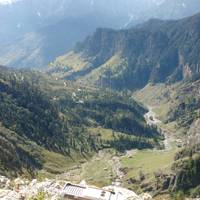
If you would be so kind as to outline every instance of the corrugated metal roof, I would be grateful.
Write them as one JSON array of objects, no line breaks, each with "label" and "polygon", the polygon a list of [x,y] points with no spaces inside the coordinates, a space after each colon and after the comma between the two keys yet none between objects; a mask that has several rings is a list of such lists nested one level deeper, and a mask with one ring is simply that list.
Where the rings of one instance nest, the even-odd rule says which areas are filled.
[{"label": "corrugated metal roof", "polygon": [[83,195],[84,189],[86,189],[86,188],[81,186],[69,184],[66,184],[64,188],[64,191],[66,195],[69,195],[78,197],[82,197]]},{"label": "corrugated metal roof", "polygon": [[141,200],[141,198],[136,195],[133,191],[127,190],[127,189],[115,186],[110,186],[103,188],[99,188],[92,186],[85,186],[68,183],[69,184],[66,184],[63,190],[63,196],[66,197],[73,196],[75,200],[76,199],[96,200],[125,200],[129,199],[134,200]]},{"label": "corrugated metal roof", "polygon": [[65,197],[70,196],[74,196],[74,197],[86,199],[91,200],[108,200],[112,197],[110,196],[115,196],[115,194],[114,192],[103,189],[90,186],[85,186],[79,185],[68,183],[67,183],[64,188],[63,191],[63,196]]}]

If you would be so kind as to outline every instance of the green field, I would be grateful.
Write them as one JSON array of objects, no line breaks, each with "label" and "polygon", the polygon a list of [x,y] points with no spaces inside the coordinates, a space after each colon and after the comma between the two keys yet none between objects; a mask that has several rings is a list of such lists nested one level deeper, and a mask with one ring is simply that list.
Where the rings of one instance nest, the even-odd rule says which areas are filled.
[{"label": "green field", "polygon": [[126,171],[123,184],[126,187],[138,192],[142,192],[142,190],[139,183],[138,182],[131,184],[129,183],[129,179],[140,180],[140,174],[144,174],[144,180],[140,183],[145,183],[149,185],[156,182],[155,181],[155,175],[154,177],[155,172],[161,172],[166,173],[170,172],[171,165],[174,161],[174,157],[177,151],[174,147],[172,150],[164,152],[154,151],[149,150],[145,151],[142,150],[137,152],[135,155],[131,156],[126,156],[121,158],[122,168]]},{"label": "green field", "polygon": [[106,153],[105,152],[97,156],[88,162],[83,166],[82,171],[81,177],[89,183],[97,186],[102,187],[107,185],[111,185],[112,181],[115,179],[115,175],[113,172],[112,166],[110,162],[110,161],[112,157],[112,152]]},{"label": "green field", "polygon": [[154,108],[154,112],[156,112],[157,116],[163,121],[165,121],[167,119],[168,113],[170,110],[170,109],[175,103],[175,102],[171,100],[176,98],[173,97],[176,95],[176,91],[175,89],[177,86],[177,84],[167,86],[163,84],[159,84],[153,85],[149,84],[146,86],[141,90],[137,91],[133,93],[133,98],[134,98],[138,101],[144,104],[144,105],[148,105]]},{"label": "green field", "polygon": [[128,168],[127,178],[135,177],[136,179],[141,170],[147,177],[151,177],[155,171],[162,170],[168,171],[173,161],[176,151],[177,150],[173,149],[172,150],[164,152],[153,151],[149,150],[145,151],[139,151],[134,155],[131,157],[123,157],[121,160],[122,164],[124,168]]},{"label": "green field", "polygon": [[[94,155],[89,158],[80,160],[74,165],[69,166],[64,162],[64,166],[60,168],[60,165],[57,165],[58,169],[65,169],[63,168],[65,165],[66,169],[62,173],[57,175],[55,179],[61,180],[77,183],[82,182],[80,181],[85,180],[88,184],[97,186],[102,187],[111,184],[114,179],[115,181],[115,175],[113,171],[111,159],[114,154],[114,150],[109,149],[111,150],[104,150]],[[55,178],[55,174],[54,177]]]}]

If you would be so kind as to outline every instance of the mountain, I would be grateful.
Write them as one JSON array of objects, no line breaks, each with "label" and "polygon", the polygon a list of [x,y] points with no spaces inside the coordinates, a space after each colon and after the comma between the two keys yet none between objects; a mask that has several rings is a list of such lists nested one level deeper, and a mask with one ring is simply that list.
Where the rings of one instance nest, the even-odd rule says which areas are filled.
[{"label": "mountain", "polygon": [[198,0],[180,0],[176,1],[170,0],[134,0],[136,1],[128,0],[110,0],[108,1],[104,0],[100,1],[94,0],[79,0],[75,1],[67,0],[49,0],[51,1],[43,0],[21,0],[16,2],[0,5],[0,22],[1,26],[0,33],[0,42],[1,46],[0,57],[0,64],[14,67],[33,68],[45,68],[49,62],[54,60],[59,55],[63,54],[74,46],[76,42],[80,41],[85,37],[93,32],[96,28],[101,27],[115,28],[118,29],[131,27],[150,18],[171,19],[176,19],[191,15],[200,11],[200,4]]},{"label": "mountain", "polygon": [[200,4],[199,1],[195,0],[191,1],[187,0],[175,0],[177,1],[169,0],[156,0],[152,2],[156,5],[151,11],[153,13],[151,13],[153,18],[166,19],[179,19],[193,15],[199,12],[199,8]]},{"label": "mountain", "polygon": [[[83,1],[79,0],[75,1],[67,0],[52,0],[48,1],[44,0],[41,1],[37,0],[21,0],[17,1],[4,1],[0,2],[1,24],[4,28],[0,31],[3,31],[8,34],[12,32],[18,36],[54,23],[65,18],[74,17],[81,18],[82,16],[94,13],[101,13],[102,18],[104,15],[117,18],[114,21],[120,20],[118,23],[118,27],[131,24],[134,21],[141,21],[146,20],[150,18],[162,18],[166,19],[177,18],[182,18],[193,14],[199,11],[199,0],[193,0],[192,1],[186,0],[177,0],[176,2],[171,0],[141,0],[143,1],[135,0],[134,1],[128,0],[114,0],[110,0],[108,1],[104,0],[100,1],[94,0],[85,0]],[[5,34],[5,37],[9,38],[9,34],[7,37]],[[123,20],[119,19],[123,17]]]},{"label": "mountain", "polygon": [[150,82],[155,83],[168,83],[186,79],[200,72],[199,62],[200,58],[198,51],[199,47],[200,29],[200,13],[194,16],[175,21],[149,20],[149,21],[134,28],[126,30],[121,30],[117,31],[112,29],[97,29],[95,33],[84,41],[77,44],[73,51],[63,56],[57,58],[54,62],[50,64],[52,73],[65,79],[79,80],[80,79],[87,82],[117,89],[132,89],[141,88]]},{"label": "mountain", "polygon": [[[81,160],[101,149],[108,148],[113,148],[119,151],[124,151],[131,148],[152,148],[159,145],[160,135],[156,128],[147,125],[143,116],[146,110],[131,98],[117,93],[83,87],[69,82],[57,81],[53,78],[37,72],[12,70],[4,67],[0,67],[0,140],[1,148],[0,158],[1,164],[0,169],[0,173],[9,176],[16,176],[26,173],[34,176],[37,171],[42,169],[46,170],[50,173],[60,173],[60,170],[76,164]],[[55,157],[59,162],[54,163]]]},{"label": "mountain", "polygon": [[[199,139],[199,131],[197,131],[198,127],[200,127],[199,120],[200,97],[199,90],[200,84],[200,80],[199,78],[194,81],[188,81],[176,87],[176,96],[170,99],[168,99],[169,103],[171,101],[172,103],[173,100],[173,106],[169,111],[168,119],[167,120],[168,122],[177,121],[178,126],[183,128],[188,137],[187,136],[186,141],[195,144],[199,142],[198,137]],[[196,138],[196,140],[193,139]]]},{"label": "mountain", "polygon": [[50,25],[43,28],[36,32],[32,32],[28,33],[21,38],[14,42],[11,42],[8,46],[8,44],[3,45],[0,51],[0,63],[9,66],[15,66],[15,68],[35,68],[40,69],[45,68],[48,63],[53,59],[69,49],[69,48],[73,46],[75,41],[83,39],[87,36],[88,32],[93,31],[98,23],[100,25],[103,23],[100,21],[98,22],[98,16],[95,15],[88,20],[89,16],[85,16],[80,19],[75,17],[69,18],[58,22],[53,25]]}]

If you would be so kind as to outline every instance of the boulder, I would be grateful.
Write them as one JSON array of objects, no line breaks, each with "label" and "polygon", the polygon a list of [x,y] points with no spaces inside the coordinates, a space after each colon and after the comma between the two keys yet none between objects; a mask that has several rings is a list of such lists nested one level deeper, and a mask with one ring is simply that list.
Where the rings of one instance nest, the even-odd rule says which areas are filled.
[{"label": "boulder", "polygon": [[2,189],[0,189],[0,199],[3,200],[22,200],[25,198],[21,198],[23,197],[18,193],[14,191],[10,190]]},{"label": "boulder", "polygon": [[143,200],[152,200],[152,196],[150,194],[146,193],[142,193],[141,195],[140,193],[140,198]]},{"label": "boulder", "polygon": [[10,185],[10,179],[7,178],[3,176],[0,176],[0,188],[7,188],[8,189]]}]

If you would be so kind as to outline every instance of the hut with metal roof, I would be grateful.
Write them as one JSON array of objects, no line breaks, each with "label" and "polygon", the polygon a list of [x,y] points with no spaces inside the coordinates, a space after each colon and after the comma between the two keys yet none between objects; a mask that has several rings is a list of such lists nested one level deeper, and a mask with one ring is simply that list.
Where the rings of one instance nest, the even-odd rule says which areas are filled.
[{"label": "hut with metal roof", "polygon": [[126,189],[121,187],[115,186],[110,186],[103,188],[98,188],[94,186],[88,186],[86,183],[78,185],[77,184],[67,183],[64,187],[63,189],[62,196],[64,200],[141,200],[141,198],[132,191]]},{"label": "hut with metal roof", "polygon": [[99,188],[92,186],[83,185],[79,185],[68,183],[63,188],[62,196],[64,200],[115,200],[119,199],[115,197],[119,196],[119,194],[117,194],[113,191]]}]

